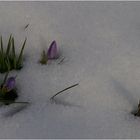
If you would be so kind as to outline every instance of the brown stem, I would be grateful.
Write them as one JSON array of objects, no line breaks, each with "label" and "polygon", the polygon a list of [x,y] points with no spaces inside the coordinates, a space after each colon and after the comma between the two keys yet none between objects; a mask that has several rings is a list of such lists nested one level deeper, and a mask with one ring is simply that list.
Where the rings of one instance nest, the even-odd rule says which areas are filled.
[{"label": "brown stem", "polygon": [[79,85],[78,83],[76,84],[75,84],[62,90],[63,91],[60,91],[51,97],[50,100],[53,100],[55,96],[56,96],[61,93],[69,89]]}]

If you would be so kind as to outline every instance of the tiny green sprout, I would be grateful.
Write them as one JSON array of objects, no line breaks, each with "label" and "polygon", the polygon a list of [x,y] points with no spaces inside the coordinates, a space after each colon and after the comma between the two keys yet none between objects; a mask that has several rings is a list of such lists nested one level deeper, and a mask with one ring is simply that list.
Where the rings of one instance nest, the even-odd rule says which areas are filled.
[{"label": "tiny green sprout", "polygon": [[43,65],[47,64],[48,59],[46,54],[45,51],[44,49],[41,55],[41,58],[39,62]]},{"label": "tiny green sprout", "polygon": [[16,70],[20,70],[23,66],[23,52],[25,47],[26,41],[27,40],[25,37],[25,40],[21,48],[19,55],[16,52],[15,45],[15,41],[13,36],[11,35],[10,35],[6,49],[6,51],[4,48],[2,36],[1,35],[0,42],[0,73],[4,73],[11,70],[15,69]]}]

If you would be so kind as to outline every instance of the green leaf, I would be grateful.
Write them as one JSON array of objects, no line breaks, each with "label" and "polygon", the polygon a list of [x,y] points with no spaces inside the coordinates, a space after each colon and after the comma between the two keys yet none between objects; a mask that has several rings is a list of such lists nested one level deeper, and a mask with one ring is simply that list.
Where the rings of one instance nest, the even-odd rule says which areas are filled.
[{"label": "green leaf", "polygon": [[0,39],[1,43],[1,49],[2,55],[4,53],[3,50],[3,44],[2,35],[1,37],[1,41]]},{"label": "green leaf", "polygon": [[11,67],[10,62],[8,56],[5,62],[7,67],[7,70],[10,71]]},{"label": "green leaf", "polygon": [[11,43],[12,33],[9,38],[8,45],[7,46],[6,55],[9,55],[10,47],[11,47]]},{"label": "green leaf", "polygon": [[26,43],[27,38],[25,38],[25,40],[21,49],[17,62],[17,66],[20,66],[22,62],[23,51]]},{"label": "green leaf", "polygon": [[0,40],[1,44],[0,42],[1,46],[1,50],[0,52],[1,60],[1,68],[4,69],[4,55],[3,46],[2,35]]},{"label": "green leaf", "polygon": [[12,53],[13,65],[14,69],[16,69],[16,58],[15,49],[14,38],[12,38]]},{"label": "green leaf", "polygon": [[9,71],[8,71],[5,76],[3,81],[3,85],[5,83],[9,74]]},{"label": "green leaf", "polygon": [[41,55],[41,60],[39,61],[43,66],[43,64],[47,64],[48,59],[46,55],[45,51],[44,49]]},{"label": "green leaf", "polygon": [[15,49],[14,38],[12,38],[12,56],[15,56]]}]

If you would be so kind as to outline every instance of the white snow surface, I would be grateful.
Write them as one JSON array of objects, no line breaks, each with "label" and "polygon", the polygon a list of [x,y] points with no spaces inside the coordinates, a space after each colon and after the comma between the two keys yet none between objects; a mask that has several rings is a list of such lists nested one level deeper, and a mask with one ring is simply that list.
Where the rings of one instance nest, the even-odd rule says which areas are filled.
[{"label": "white snow surface", "polygon": [[[17,51],[27,36],[27,43],[24,53],[25,59],[22,71],[11,71],[10,75],[17,75],[17,85],[19,93],[19,97],[17,101],[29,101],[30,105],[26,106],[15,104],[0,107],[0,138],[88,138],[140,138],[140,118],[132,116],[131,112],[137,107],[140,96],[140,2],[41,2],[0,2],[0,33],[3,37],[5,44],[11,33],[14,34]],[[60,58],[65,57],[64,63],[58,64],[59,60],[49,61],[48,65],[42,65],[38,63],[41,53],[44,48],[46,51],[53,39],[57,41],[61,56]],[[49,98],[59,91],[78,82],[79,86],[68,90],[57,97],[57,103],[51,103]],[[24,31],[24,27],[29,24],[28,28]],[[4,74],[0,74],[0,78],[3,78]]]}]

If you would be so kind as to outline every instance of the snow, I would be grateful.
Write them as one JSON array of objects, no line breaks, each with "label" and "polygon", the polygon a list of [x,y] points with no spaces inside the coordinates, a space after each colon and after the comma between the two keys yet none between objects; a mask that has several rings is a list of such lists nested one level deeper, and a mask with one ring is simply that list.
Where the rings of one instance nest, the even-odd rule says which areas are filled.
[{"label": "snow", "polygon": [[[17,85],[20,97],[17,101],[29,101],[31,104],[26,106],[15,104],[0,107],[0,138],[140,138],[140,118],[134,117],[131,113],[137,106],[140,96],[140,8],[140,2],[4,2],[0,1],[0,33],[3,37],[5,44],[11,32],[15,37],[15,42],[17,47],[21,45],[27,36],[27,44],[24,52],[25,56],[24,66],[21,71],[12,71],[10,75],[17,75]],[[59,60],[51,61],[46,65],[43,66],[37,62],[43,49],[47,49],[52,40],[56,40],[60,50],[61,56],[66,58],[60,65]],[[63,89],[79,82],[79,86],[69,90],[57,97],[57,103],[51,103],[49,99],[54,94]],[[28,28],[24,31],[24,27],[29,24]],[[0,77],[4,76],[2,73]]]}]

